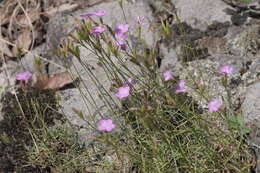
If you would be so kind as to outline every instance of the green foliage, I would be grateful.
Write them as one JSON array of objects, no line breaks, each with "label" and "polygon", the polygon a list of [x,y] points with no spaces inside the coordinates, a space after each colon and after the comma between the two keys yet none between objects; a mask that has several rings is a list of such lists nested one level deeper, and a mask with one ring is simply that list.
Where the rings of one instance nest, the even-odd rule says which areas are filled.
[{"label": "green foliage", "polygon": [[251,130],[247,127],[246,126],[244,122],[244,117],[241,115],[232,115],[227,117],[228,127],[238,132],[239,132],[239,133],[242,137],[249,133],[250,131]]},{"label": "green foliage", "polygon": [[241,2],[248,3],[252,2],[252,0],[238,0]]}]

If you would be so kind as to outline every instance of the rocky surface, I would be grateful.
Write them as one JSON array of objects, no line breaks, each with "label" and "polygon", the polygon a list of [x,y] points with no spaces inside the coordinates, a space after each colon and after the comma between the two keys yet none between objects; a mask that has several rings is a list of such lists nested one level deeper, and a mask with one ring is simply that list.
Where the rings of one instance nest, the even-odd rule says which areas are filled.
[{"label": "rocky surface", "polygon": [[245,99],[242,106],[243,112],[244,117],[245,115],[246,123],[255,124],[259,124],[260,118],[260,92],[256,92],[259,91],[260,91],[260,82],[257,82],[257,83],[250,85],[251,86],[247,88]]},{"label": "rocky surface", "polygon": [[[62,111],[74,125],[77,125],[82,133],[82,138],[87,138],[93,134],[92,127],[87,123],[94,124],[101,117],[105,117],[114,112],[109,112],[106,106],[109,102],[113,106],[119,105],[112,92],[108,93],[104,91],[110,89],[111,83],[98,62],[97,57],[92,53],[84,48],[80,48],[84,63],[91,65],[93,74],[99,79],[100,83],[96,84],[91,80],[91,76],[77,60],[73,57],[64,64],[61,59],[53,54],[53,50],[59,47],[60,43],[69,33],[74,31],[76,27],[75,19],[79,19],[79,14],[101,10],[107,10],[108,14],[103,17],[104,22],[113,27],[117,24],[122,23],[126,23],[130,24],[130,36],[131,44],[136,44],[134,34],[136,25],[133,19],[138,16],[145,16],[145,21],[142,34],[144,40],[146,40],[146,46],[151,46],[156,39],[160,39],[160,49],[162,61],[160,69],[162,71],[171,70],[176,75],[183,79],[187,79],[189,87],[189,94],[199,103],[202,108],[206,108],[207,99],[201,97],[201,94],[208,98],[222,97],[226,99],[227,95],[225,88],[221,84],[221,80],[222,76],[216,72],[219,66],[226,64],[231,65],[235,70],[234,74],[230,76],[229,80],[230,84],[229,88],[233,97],[232,101],[237,112],[242,111],[246,121],[252,130],[257,132],[260,128],[256,124],[260,119],[260,98],[259,94],[260,88],[260,22],[259,1],[253,0],[251,4],[238,3],[232,0],[173,0],[169,1],[151,0],[146,0],[142,1],[128,1],[124,3],[124,11],[126,20],[117,2],[109,2],[99,4],[93,7],[71,13],[62,13],[58,15],[50,20],[47,32],[47,43],[38,47],[32,54],[27,54],[22,60],[20,64],[9,60],[6,66],[2,67],[0,72],[0,85],[5,88],[15,84],[14,75],[20,71],[27,70],[34,72],[38,71],[33,62],[35,57],[33,54],[41,55],[47,61],[43,61],[45,65],[41,70],[45,73],[54,74],[65,70],[64,65],[67,65],[70,71],[75,74],[79,74],[83,77],[78,88],[74,88],[63,90],[58,93],[61,99]],[[150,29],[150,23],[154,23],[161,19],[169,21],[172,35],[166,38],[160,38],[158,33]],[[174,15],[177,11],[185,33],[185,39],[178,26],[178,21]],[[260,142],[258,135],[251,134],[251,141],[254,145],[259,146]],[[81,111],[84,113],[86,121],[78,117],[75,110]],[[99,94],[105,94],[107,100],[102,100]],[[199,93],[193,91],[198,89],[202,92]],[[191,49],[187,49],[187,45],[191,46]],[[5,69],[8,69],[8,76]],[[193,80],[190,80],[191,73]]]},{"label": "rocky surface", "polygon": [[172,2],[177,10],[181,21],[185,21],[186,23],[190,25],[194,28],[202,30],[206,30],[207,26],[211,24],[215,21],[224,23],[225,22],[231,22],[231,16],[226,13],[225,9],[229,8],[233,9],[229,5],[224,2],[220,0],[206,0],[208,1],[200,0],[195,0],[197,1],[191,0],[172,0]]}]

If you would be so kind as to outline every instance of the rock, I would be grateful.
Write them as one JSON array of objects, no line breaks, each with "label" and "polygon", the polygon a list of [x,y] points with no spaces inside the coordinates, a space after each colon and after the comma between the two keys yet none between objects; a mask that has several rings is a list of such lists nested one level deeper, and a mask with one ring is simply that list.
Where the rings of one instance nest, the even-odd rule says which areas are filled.
[{"label": "rock", "polygon": [[259,32],[260,22],[255,22],[248,26],[240,26],[242,27],[233,26],[230,28],[226,38],[228,40],[228,44],[230,52],[233,54],[239,55],[241,56],[245,56],[249,59],[254,59],[257,57],[259,58],[260,49],[259,48],[260,44],[260,40],[259,38],[260,34]]},{"label": "rock", "polygon": [[[259,34],[259,22],[250,21],[252,23],[241,26],[235,26],[230,24],[230,16],[224,12],[224,8],[233,8],[221,1],[216,1],[209,3],[204,1],[172,0],[173,3],[177,9],[180,18],[183,22],[182,27],[185,32],[185,41],[183,41],[183,37],[178,28],[177,24],[173,24],[171,28],[173,33],[172,39],[166,40],[166,48],[161,46],[161,50],[164,55],[162,62],[161,71],[169,70],[173,71],[175,75],[180,76],[181,79],[187,79],[190,87],[188,94],[194,98],[199,103],[202,108],[206,108],[207,104],[207,101],[204,96],[209,99],[223,97],[227,102],[227,93],[221,83],[221,75],[216,71],[219,67],[226,64],[232,66],[235,70],[234,74],[229,77],[230,86],[232,98],[232,102],[235,110],[239,110],[245,94],[246,87],[260,79],[259,50],[258,42]],[[208,9],[216,10],[219,15],[215,17],[215,13],[209,14]],[[193,17],[202,22],[194,23],[192,21]],[[184,64],[179,62],[187,57]],[[201,9],[204,9],[205,13],[201,13]],[[195,90],[203,91],[203,93],[199,93]],[[187,49],[187,44],[192,47]]]},{"label": "rock", "polygon": [[260,82],[256,82],[258,83],[253,84],[250,86],[248,88],[245,95],[245,99],[242,105],[242,110],[244,118],[245,116],[245,121],[247,125],[251,130],[251,131],[248,138],[248,142],[250,146],[251,146],[255,153],[257,160],[256,172],[260,172],[260,167],[259,163],[260,159],[260,151],[259,147],[260,143],[260,137],[259,139],[260,133],[260,86]]},{"label": "rock", "polygon": [[1,88],[13,87],[15,84],[16,79],[15,78],[16,74],[23,71],[22,67],[20,67],[18,63],[14,61],[10,61],[12,60],[9,61],[0,68],[0,84]]},{"label": "rock", "polygon": [[[21,66],[27,71],[33,72],[36,73],[40,72],[45,73],[46,73],[45,64],[48,62],[44,61],[45,58],[41,56],[43,56],[46,52],[47,51],[46,44],[42,44],[30,52],[25,55],[21,60]],[[41,67],[36,65],[35,62],[35,58],[40,56],[43,58],[39,60],[41,60],[42,65]]]},{"label": "rock", "polygon": [[181,20],[181,21],[185,21],[185,22],[193,27],[201,30],[205,30],[209,24],[210,25],[213,21],[222,22],[230,22],[231,24],[231,16],[225,12],[225,9],[230,8],[228,9],[233,9],[229,5],[220,0],[206,0],[208,1],[202,0],[195,0],[197,1],[191,0],[172,0],[172,2],[177,10],[179,16]]},{"label": "rock", "polygon": [[163,72],[169,70],[170,70],[176,74],[174,75],[178,75],[179,67],[181,66],[178,61],[177,58],[177,54],[175,49],[167,49],[166,47],[162,46],[161,45],[160,49],[162,56],[161,54],[162,59],[161,62],[160,71]]},{"label": "rock", "polygon": [[254,84],[250,86],[249,86],[246,92],[245,99],[242,106],[243,114],[245,118],[245,122],[249,124],[260,123],[260,87],[260,82],[258,82]]}]

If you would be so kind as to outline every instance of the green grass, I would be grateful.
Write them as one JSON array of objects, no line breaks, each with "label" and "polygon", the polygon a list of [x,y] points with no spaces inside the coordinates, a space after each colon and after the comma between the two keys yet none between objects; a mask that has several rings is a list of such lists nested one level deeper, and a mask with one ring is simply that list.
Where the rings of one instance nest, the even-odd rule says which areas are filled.
[{"label": "green grass", "polygon": [[252,0],[238,0],[241,2],[248,3],[252,2]]}]

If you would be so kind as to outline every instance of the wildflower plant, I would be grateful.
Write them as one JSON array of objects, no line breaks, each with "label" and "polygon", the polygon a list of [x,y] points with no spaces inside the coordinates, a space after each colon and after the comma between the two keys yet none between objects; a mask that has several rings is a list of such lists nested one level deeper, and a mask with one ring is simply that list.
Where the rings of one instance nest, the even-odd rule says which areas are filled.
[{"label": "wildflower plant", "polygon": [[[93,16],[101,17],[107,13],[100,11],[95,13],[82,14],[81,17],[86,17],[86,19],[79,23],[80,27],[75,34],[70,36],[70,41],[60,50],[60,54],[66,57],[70,53],[74,55],[82,65],[97,87],[103,102],[109,110],[106,115],[99,113],[98,117],[109,117],[106,119],[102,118],[89,125],[99,133],[94,137],[96,144],[105,147],[97,149],[101,153],[93,163],[102,167],[100,170],[111,172],[123,172],[119,170],[128,170],[125,172],[188,172],[245,172],[249,170],[252,165],[248,147],[238,135],[237,128],[229,128],[226,115],[220,107],[224,106],[221,100],[215,99],[208,102],[208,109],[204,110],[190,97],[186,94],[189,92],[186,82],[189,79],[181,79],[174,77],[172,73],[167,71],[162,74],[159,69],[158,61],[157,57],[159,56],[156,48],[152,47],[145,50],[137,50],[131,43],[128,36],[129,24],[119,24],[114,28],[101,21],[87,20]],[[106,73],[107,79],[112,81],[111,87],[109,90],[102,86],[97,77],[92,71],[89,65],[85,64],[81,56],[79,46],[87,49],[96,55],[97,59]],[[108,151],[115,153],[118,160],[115,159],[105,164],[103,162]],[[224,130],[212,121],[210,117],[218,116],[222,118],[220,123],[225,126]],[[171,32],[168,24],[162,24],[162,31],[167,37]],[[232,70],[228,68],[218,70],[226,77]],[[95,100],[89,95],[88,101],[95,105]],[[137,19],[138,27],[141,27],[142,18]],[[135,73],[130,69],[134,67],[137,69]],[[83,120],[85,120],[82,113],[78,113]],[[140,32],[135,35],[140,39]],[[120,0],[121,7],[122,9],[124,4]],[[130,61],[131,67],[125,64]]]},{"label": "wildflower plant", "polygon": [[[144,50],[142,55],[130,45],[127,34],[130,26],[127,24],[117,24],[114,29],[104,23],[108,32],[104,32],[98,37],[93,38],[91,28],[92,23],[85,21],[82,24],[82,29],[77,32],[77,37],[74,36],[75,41],[90,49],[99,57],[101,63],[107,73],[108,79],[112,79],[116,82],[114,90],[114,99],[118,99],[122,104],[110,108],[114,110],[113,118],[116,117],[124,118],[124,126],[115,126],[111,119],[103,119],[98,122],[96,126],[97,130],[107,132],[105,140],[99,139],[116,150],[117,158],[123,158],[127,155],[130,165],[130,169],[136,169],[142,172],[218,172],[225,170],[247,170],[250,166],[249,160],[241,161],[240,157],[249,158],[247,151],[246,145],[241,145],[241,143],[231,130],[225,133],[221,132],[222,128],[215,127],[215,122],[211,122],[202,112],[202,110],[191,98],[187,96],[188,88],[184,79],[173,78],[173,74],[168,71],[164,72],[162,76],[158,69],[157,54],[155,49]],[[214,99],[208,102],[208,116],[213,116],[213,112],[221,114],[222,101],[218,99]],[[132,72],[124,63],[124,59],[126,59],[139,69],[137,74]],[[219,69],[220,73],[226,76],[233,72],[232,68],[224,67]],[[81,62],[81,58],[73,45],[68,51],[76,56]],[[168,36],[170,32],[168,25],[163,25],[163,30]],[[136,19],[140,27],[143,19],[141,17]],[[233,150],[239,146],[240,150],[233,154]],[[132,77],[137,81],[135,85],[132,85]],[[116,133],[109,133],[116,129],[120,131]],[[222,124],[226,124],[224,118]],[[94,25],[102,25],[97,23]]]}]

